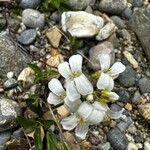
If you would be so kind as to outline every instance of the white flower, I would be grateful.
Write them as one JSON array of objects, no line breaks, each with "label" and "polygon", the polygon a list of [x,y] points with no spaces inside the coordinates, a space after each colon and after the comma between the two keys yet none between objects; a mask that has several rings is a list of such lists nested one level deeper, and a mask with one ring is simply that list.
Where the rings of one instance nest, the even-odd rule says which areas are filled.
[{"label": "white flower", "polygon": [[70,94],[69,91],[69,90],[70,90],[74,92],[72,96],[71,94],[72,102],[67,96],[67,94],[62,85],[58,79],[55,78],[51,80],[48,84],[48,86],[51,91],[49,94],[48,98],[47,99],[48,103],[55,105],[59,104],[63,102],[64,102],[67,107],[68,107],[71,112],[74,112],[79,106],[81,102],[80,98],[80,94],[74,89],[73,88],[75,87],[70,87],[70,89],[68,90],[68,94]]},{"label": "white flower", "polygon": [[67,94],[69,99],[71,100],[71,98],[72,100],[71,95],[75,93],[72,91],[71,91],[70,87],[68,87],[69,86],[73,87],[74,86],[75,86],[77,90],[80,94],[86,96],[84,95],[88,95],[92,93],[93,91],[93,87],[89,80],[87,78],[82,72],[82,64],[83,58],[79,55],[74,55],[70,57],[69,62],[70,63],[66,62],[59,64],[58,69],[59,73],[65,78],[67,83],[67,91],[69,90],[71,94]]},{"label": "white flower", "polygon": [[79,107],[77,111],[77,112],[66,118],[62,119],[61,123],[63,127],[65,130],[69,130],[69,131],[74,129],[75,127],[75,132],[76,136],[80,137],[81,139],[85,139],[87,133],[89,128],[89,125],[97,124],[101,122],[102,121],[104,116],[103,113],[102,113],[96,109],[94,109],[93,105],[90,104],[86,102],[83,102]]},{"label": "white flower", "polygon": [[117,78],[121,72],[122,73],[125,69],[125,67],[121,62],[117,62],[113,64],[111,68],[110,67],[110,56],[107,54],[101,54],[99,57],[100,62],[101,70],[100,78],[98,79],[97,86],[98,89],[106,89],[111,91],[112,90],[114,86],[114,82],[113,79]]}]

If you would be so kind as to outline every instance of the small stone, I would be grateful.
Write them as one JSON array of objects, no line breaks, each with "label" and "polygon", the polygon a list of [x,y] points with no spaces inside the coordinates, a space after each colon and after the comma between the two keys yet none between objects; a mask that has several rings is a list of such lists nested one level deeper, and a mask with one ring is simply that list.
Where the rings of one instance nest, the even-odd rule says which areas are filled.
[{"label": "small stone", "polygon": [[76,12],[71,11],[67,12],[64,12],[61,17],[61,20],[62,28],[64,32],[69,32],[72,36],[80,38],[87,37],[92,37],[96,35],[103,26],[104,25],[104,21],[102,17],[96,16],[92,14],[87,13],[83,11],[78,11]]},{"label": "small stone", "polygon": [[129,110],[127,111],[132,111],[133,108],[131,104],[129,103],[128,103],[125,105],[125,109]]},{"label": "small stone", "polygon": [[143,78],[139,80],[138,83],[140,90],[142,93],[150,93],[150,79],[146,78]]},{"label": "small stone", "polygon": [[85,12],[92,14],[93,14],[93,11],[91,7],[89,5],[85,10]]},{"label": "small stone", "polygon": [[123,52],[124,55],[131,64],[132,64],[133,68],[138,68],[138,63],[130,52],[126,51]]},{"label": "small stone", "polygon": [[91,143],[87,141],[82,141],[81,144],[81,150],[91,150]]},{"label": "small stone", "polygon": [[134,141],[137,143],[144,143],[144,137],[143,133],[139,132],[138,131],[136,135],[134,135]]},{"label": "small stone", "polygon": [[89,50],[89,59],[91,63],[89,63],[89,67],[93,69],[94,70],[100,70],[100,66],[99,57],[100,54],[109,54],[111,58],[111,62],[114,62],[114,53],[113,49],[114,51],[113,45],[109,42],[106,41],[102,42],[97,45],[93,47]]},{"label": "small stone", "polygon": [[107,134],[107,138],[113,148],[119,150],[125,150],[126,149],[128,145],[128,141],[124,133],[123,133],[117,128],[116,128],[109,130],[109,132]]},{"label": "small stone", "polygon": [[138,104],[140,102],[141,96],[140,92],[138,91],[137,90],[134,94],[134,95],[131,100],[133,102],[131,103]]},{"label": "small stone", "polygon": [[118,111],[122,110],[122,107],[116,104],[117,103],[112,103],[114,104],[111,104],[110,109],[113,111]]},{"label": "small stone", "polygon": [[117,28],[114,23],[110,22],[108,22],[102,29],[101,28],[99,32],[96,36],[96,40],[101,41],[106,39],[114,33],[115,33],[115,32]]},{"label": "small stone", "polygon": [[58,22],[61,20],[61,15],[59,11],[56,11],[52,13],[51,16],[50,16],[53,21]]},{"label": "small stone", "polygon": [[4,84],[4,86],[7,88],[13,88],[17,87],[18,84],[17,83],[16,79],[12,78],[8,79]]},{"label": "small stone", "polygon": [[27,27],[36,28],[40,28],[40,29],[44,27],[45,21],[45,17],[43,13],[42,15],[39,11],[31,9],[25,9],[22,14],[22,21]]},{"label": "small stone", "polygon": [[67,117],[69,114],[69,112],[67,108],[63,105],[57,108],[57,113],[63,118]]},{"label": "small stone", "polygon": [[35,8],[39,6],[41,0],[21,0],[20,5],[20,7],[25,8],[23,9],[30,8]]},{"label": "small stone", "polygon": [[14,72],[11,71],[7,73],[7,78],[9,79],[14,77]]},{"label": "small stone", "polygon": [[24,137],[24,133],[23,128],[19,128],[18,130],[14,131],[12,135],[11,136],[11,137],[19,140],[19,139]]},{"label": "small stone", "polygon": [[132,6],[133,5],[135,7],[141,7],[144,3],[144,1],[142,0],[133,0]]},{"label": "small stone", "polygon": [[127,6],[127,0],[101,0],[99,4],[99,9],[105,12],[112,14],[121,14],[123,11]]},{"label": "small stone", "polygon": [[118,79],[119,83],[125,87],[130,87],[134,85],[135,85],[136,75],[135,69],[134,71],[133,68],[129,66],[126,66],[126,70],[122,73],[119,75]]},{"label": "small stone", "polygon": [[138,150],[138,147],[136,146],[137,145],[131,142],[129,142],[128,146],[128,150]]},{"label": "small stone", "polygon": [[109,142],[104,143],[100,144],[97,146],[98,150],[110,150],[111,147]]},{"label": "small stone", "polygon": [[123,11],[122,16],[126,19],[130,19],[133,13],[132,9],[129,7],[128,7]]},{"label": "small stone", "polygon": [[53,47],[58,48],[60,41],[62,36],[59,29],[56,27],[54,27],[50,29],[51,30],[47,32],[46,35],[49,41],[52,45]]},{"label": "small stone", "polygon": [[29,29],[24,31],[17,37],[18,42],[24,45],[28,45],[34,42],[35,39],[37,34],[36,32],[37,31],[33,29]]},{"label": "small stone", "polygon": [[144,141],[144,150],[150,150],[150,144],[147,140],[145,143]]},{"label": "small stone", "polygon": [[0,99],[0,132],[8,130],[16,127],[17,126],[17,122],[16,119],[21,113],[21,111],[19,105],[14,101],[13,100],[2,97]]},{"label": "small stone", "polygon": [[111,19],[112,19],[114,24],[120,29],[126,28],[124,27],[126,26],[124,22],[120,17],[116,16],[112,16]]},{"label": "small stone", "polygon": [[142,105],[138,105],[139,111],[143,117],[147,120],[150,120],[150,103],[149,103]]}]

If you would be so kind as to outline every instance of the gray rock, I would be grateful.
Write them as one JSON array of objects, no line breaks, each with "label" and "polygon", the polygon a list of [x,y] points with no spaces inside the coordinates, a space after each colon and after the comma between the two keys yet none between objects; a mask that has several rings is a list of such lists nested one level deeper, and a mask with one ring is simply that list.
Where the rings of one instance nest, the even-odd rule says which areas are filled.
[{"label": "gray rock", "polygon": [[141,7],[144,3],[144,1],[142,0],[133,0],[132,6],[133,5],[135,7]]},{"label": "gray rock", "polygon": [[28,63],[31,61],[30,57],[26,54],[21,52],[23,51],[21,50],[17,47],[16,47],[15,43],[10,40],[9,35],[8,35],[5,33],[0,33],[0,59],[1,57],[0,62],[0,76],[2,79],[3,81],[6,77],[7,73],[8,72],[12,71],[15,72],[15,75],[18,75],[20,72],[26,65]]},{"label": "gray rock", "polygon": [[12,78],[8,79],[4,84],[4,86],[7,88],[13,88],[17,87],[17,83],[16,79]]},{"label": "gray rock", "polygon": [[143,78],[139,80],[138,84],[141,92],[144,93],[150,93],[150,79],[146,78]]},{"label": "gray rock", "polygon": [[111,147],[109,142],[104,143],[100,144],[97,146],[98,150],[110,150]]},{"label": "gray rock", "polygon": [[133,13],[132,9],[129,7],[127,7],[122,13],[122,17],[124,17],[126,19],[130,19]]},{"label": "gray rock", "polygon": [[14,131],[12,135],[11,136],[11,137],[19,140],[21,138],[23,138],[24,134],[23,128],[19,128],[18,130]]},{"label": "gray rock", "polygon": [[34,42],[35,39],[37,34],[35,29],[30,29],[23,31],[17,38],[18,42],[24,45],[28,45]]},{"label": "gray rock", "polygon": [[3,132],[1,133],[0,134],[0,150],[5,150],[5,146],[6,142],[10,139],[11,133],[12,132]]},{"label": "gray rock", "polygon": [[114,111],[118,111],[122,110],[122,107],[115,103],[112,103],[110,107],[111,110]]},{"label": "gray rock", "polygon": [[126,66],[126,69],[123,73],[119,75],[118,79],[119,83],[125,87],[130,87],[134,85],[135,83],[136,77],[136,73],[134,69],[133,71],[133,68],[129,66]]},{"label": "gray rock", "polygon": [[131,117],[127,117],[127,120],[126,121],[122,121],[117,124],[117,126],[120,130],[122,132],[126,131],[128,129],[131,124],[133,124],[133,119],[132,121]]},{"label": "gray rock", "polygon": [[116,16],[112,16],[111,18],[116,26],[120,29],[126,28],[125,27],[125,23],[124,22],[120,17]]},{"label": "gray rock", "polygon": [[44,27],[45,21],[45,17],[43,13],[42,15],[39,11],[31,9],[25,9],[22,13],[22,21],[27,27],[36,28],[40,28],[40,29]]},{"label": "gray rock", "polygon": [[124,133],[123,133],[117,128],[116,128],[109,130],[109,132],[107,134],[107,138],[113,148],[117,150],[125,150],[126,149],[128,145],[128,141]]},{"label": "gray rock", "polygon": [[136,143],[144,143],[144,135],[140,132],[139,131],[134,135],[134,139]]},{"label": "gray rock", "polygon": [[15,101],[2,97],[0,99],[0,132],[8,130],[16,127],[17,125],[16,119],[21,113],[20,107],[19,106]]},{"label": "gray rock", "polygon": [[99,4],[99,9],[105,12],[113,14],[121,14],[123,11],[127,6],[127,0],[101,0]]},{"label": "gray rock", "polygon": [[134,95],[131,100],[133,102],[131,103],[138,104],[140,101],[141,95],[139,91],[136,91],[134,94]]},{"label": "gray rock", "polygon": [[50,16],[53,21],[58,22],[61,20],[61,15],[59,11],[56,11],[52,13],[51,16]]},{"label": "gray rock", "polygon": [[112,44],[110,43],[112,42],[110,42],[104,41],[106,42],[102,42],[97,45],[93,47],[89,50],[89,59],[91,63],[89,63],[89,67],[93,69],[94,70],[98,70],[100,69],[99,56],[101,54],[109,54],[111,57],[112,62],[114,62],[114,53],[113,49],[114,49]]},{"label": "gray rock", "polygon": [[130,97],[129,93],[124,89],[118,89],[114,91],[119,95],[119,97],[118,101],[122,102],[126,102],[125,103],[129,101]]},{"label": "gray rock", "polygon": [[71,8],[75,10],[81,10],[87,7],[93,0],[69,0],[69,2],[68,3]]},{"label": "gray rock", "polygon": [[20,7],[25,8],[23,9],[30,8],[35,8],[39,6],[41,0],[21,0],[20,5]]},{"label": "gray rock", "polygon": [[150,38],[149,34],[150,28],[150,5],[146,6],[148,7],[144,7],[142,8],[136,9],[131,18],[129,22],[129,25],[131,28],[136,34],[142,45],[143,49],[145,52],[146,56],[150,62]]}]

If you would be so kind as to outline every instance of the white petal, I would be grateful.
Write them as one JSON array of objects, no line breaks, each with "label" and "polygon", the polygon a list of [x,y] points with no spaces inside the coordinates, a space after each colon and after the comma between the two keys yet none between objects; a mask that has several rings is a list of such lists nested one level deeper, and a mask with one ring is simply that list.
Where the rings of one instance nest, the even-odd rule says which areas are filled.
[{"label": "white petal", "polygon": [[69,60],[69,64],[71,68],[72,73],[73,72],[77,72],[82,73],[82,63],[83,59],[81,55],[75,55],[71,56]]},{"label": "white petal", "polygon": [[105,107],[98,102],[96,101],[92,104],[94,108],[102,112],[106,113],[108,108],[106,107]]},{"label": "white petal", "polygon": [[97,87],[99,89],[106,89],[111,91],[112,90],[114,86],[114,82],[112,78],[112,77],[109,76],[109,75],[102,72],[101,73],[99,80],[98,78]]},{"label": "white petal", "polygon": [[75,130],[75,135],[80,138],[83,139],[85,139],[86,135],[87,134],[89,129],[88,124],[83,124],[85,125],[78,125]]},{"label": "white petal", "polygon": [[99,57],[101,69],[102,71],[107,70],[110,68],[110,55],[106,54],[100,54]]},{"label": "white petal", "polygon": [[65,91],[62,86],[62,85],[58,79],[55,78],[51,80],[48,84],[49,89],[55,94],[58,96],[62,95],[61,94],[65,93]]},{"label": "white petal", "polygon": [[73,101],[71,101],[67,98],[65,98],[64,103],[65,101],[65,105],[69,108],[70,112],[76,112],[80,105],[82,103],[80,99]]},{"label": "white petal", "polygon": [[114,119],[118,119],[122,117],[124,115],[122,114],[124,110],[123,108],[119,111],[115,111],[109,110],[108,112],[111,118]]},{"label": "white petal", "polygon": [[51,92],[50,91],[48,98],[47,97],[47,102],[50,104],[56,105],[61,103],[63,101],[59,99],[59,97]]},{"label": "white petal", "polygon": [[69,63],[68,62],[64,62],[58,65],[58,70],[61,75],[65,78],[69,78],[69,76],[71,73],[70,66],[69,68]]},{"label": "white petal", "polygon": [[99,111],[95,109],[94,109],[88,118],[88,122],[91,124],[97,124],[103,121],[104,115],[105,117],[105,112],[103,111]]},{"label": "white petal", "polygon": [[74,81],[70,81],[69,83],[67,83],[66,87],[67,85],[66,90],[66,94],[69,99],[69,100],[74,101],[78,99],[80,99],[81,96],[80,95],[77,90],[75,86]]},{"label": "white petal", "polygon": [[86,96],[84,95],[88,95],[92,93],[93,93],[93,87],[89,80],[87,78],[83,73],[82,75],[78,76],[80,77],[74,78],[75,84],[77,89],[80,94]]},{"label": "white petal", "polygon": [[117,62],[115,63],[114,63],[112,67],[111,66],[109,74],[113,77],[117,76],[118,75],[124,71],[125,71],[125,67],[121,62]]},{"label": "white petal", "polygon": [[119,99],[119,96],[114,92],[109,92],[109,99],[115,101]]},{"label": "white petal", "polygon": [[83,102],[78,109],[77,112],[80,116],[80,117],[84,117],[82,118],[87,119],[92,112],[93,110],[93,106],[90,104],[86,102]]},{"label": "white petal", "polygon": [[61,123],[62,125],[65,130],[69,130],[69,131],[75,128],[77,125],[78,124],[77,119],[75,114],[74,114],[70,116],[63,119],[62,119]]}]

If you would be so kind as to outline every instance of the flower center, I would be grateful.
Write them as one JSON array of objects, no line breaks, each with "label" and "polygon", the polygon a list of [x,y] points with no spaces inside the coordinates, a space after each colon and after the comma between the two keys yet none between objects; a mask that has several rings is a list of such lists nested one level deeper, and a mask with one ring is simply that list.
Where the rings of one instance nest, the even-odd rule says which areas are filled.
[{"label": "flower center", "polygon": [[104,69],[103,73],[104,72],[105,73],[109,73],[111,70],[109,67],[108,69]]},{"label": "flower center", "polygon": [[70,75],[70,77],[71,79],[79,77],[81,74],[80,72],[72,72]]},{"label": "flower center", "polygon": [[65,99],[66,95],[66,93],[62,93],[62,94],[58,96],[61,101],[63,101]]},{"label": "flower center", "polygon": [[87,120],[83,117],[78,114],[77,113],[76,119],[77,117],[77,122],[81,125],[85,125],[87,122]]}]

